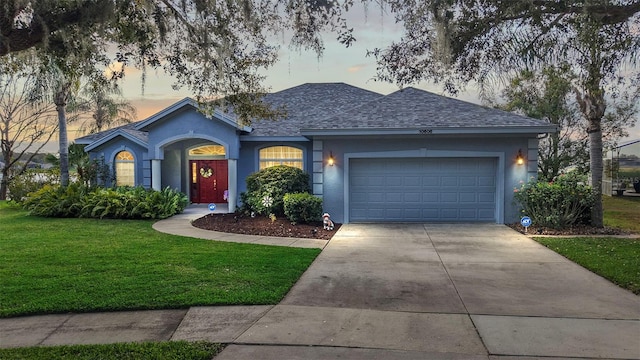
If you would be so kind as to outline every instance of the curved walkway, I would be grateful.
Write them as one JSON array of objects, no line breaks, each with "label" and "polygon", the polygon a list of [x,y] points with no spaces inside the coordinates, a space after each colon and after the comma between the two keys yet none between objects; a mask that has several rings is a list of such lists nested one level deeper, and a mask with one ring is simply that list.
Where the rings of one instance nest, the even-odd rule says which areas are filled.
[{"label": "curved walkway", "polygon": [[[189,237],[230,242],[235,242],[257,244],[309,248],[318,248],[322,249],[327,245],[328,240],[282,237],[260,236],[226,233],[200,229],[192,226],[191,221],[212,213],[206,205],[189,205],[182,214],[176,215],[167,219],[161,220],[153,224],[153,228],[158,231],[165,233]],[[213,213],[227,213],[226,209],[218,207]]]}]

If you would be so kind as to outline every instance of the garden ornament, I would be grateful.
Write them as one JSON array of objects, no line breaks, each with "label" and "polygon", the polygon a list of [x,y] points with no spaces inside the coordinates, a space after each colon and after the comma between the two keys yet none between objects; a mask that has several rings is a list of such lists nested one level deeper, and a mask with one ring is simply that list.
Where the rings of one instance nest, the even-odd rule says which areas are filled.
[{"label": "garden ornament", "polygon": [[323,219],[323,224],[324,230],[333,230],[334,228],[334,224],[332,220],[331,221],[330,216],[327,212],[322,215]]}]

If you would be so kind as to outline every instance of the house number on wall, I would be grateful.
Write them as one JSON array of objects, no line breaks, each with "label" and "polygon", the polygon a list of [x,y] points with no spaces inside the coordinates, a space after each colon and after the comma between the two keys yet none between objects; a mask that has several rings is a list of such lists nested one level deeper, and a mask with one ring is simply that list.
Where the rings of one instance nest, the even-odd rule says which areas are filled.
[{"label": "house number on wall", "polygon": [[419,134],[432,134],[433,132],[433,130],[431,129],[419,129]]}]

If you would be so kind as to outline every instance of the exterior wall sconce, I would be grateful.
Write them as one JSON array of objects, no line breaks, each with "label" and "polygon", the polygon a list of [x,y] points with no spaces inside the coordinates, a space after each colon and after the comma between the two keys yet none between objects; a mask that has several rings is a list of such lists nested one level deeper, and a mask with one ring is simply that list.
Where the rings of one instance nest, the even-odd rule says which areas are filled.
[{"label": "exterior wall sconce", "polygon": [[525,161],[522,152],[521,148],[520,150],[519,148],[518,153],[516,159],[516,164],[519,165],[523,165]]},{"label": "exterior wall sconce", "polygon": [[329,166],[333,166],[335,162],[334,156],[333,155],[331,151],[330,152],[327,162]]}]

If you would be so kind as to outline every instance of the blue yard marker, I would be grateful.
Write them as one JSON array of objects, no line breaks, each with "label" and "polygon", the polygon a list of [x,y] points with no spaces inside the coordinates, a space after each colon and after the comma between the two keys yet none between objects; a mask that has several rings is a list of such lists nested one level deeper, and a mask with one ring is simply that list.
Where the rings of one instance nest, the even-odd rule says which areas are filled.
[{"label": "blue yard marker", "polygon": [[211,211],[215,211],[216,207],[217,206],[213,203],[210,203],[208,206],[209,210]]},{"label": "blue yard marker", "polygon": [[531,218],[530,218],[526,216],[522,217],[520,221],[522,226],[525,227],[525,234],[527,233],[527,229],[530,225],[531,227],[532,222]]}]

